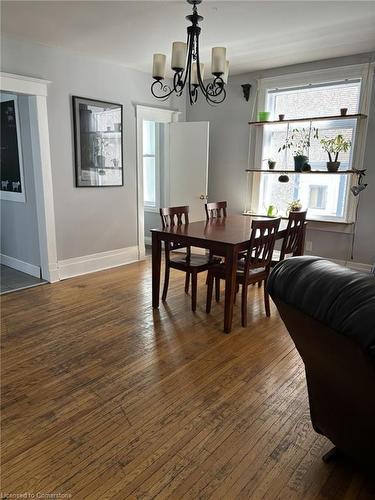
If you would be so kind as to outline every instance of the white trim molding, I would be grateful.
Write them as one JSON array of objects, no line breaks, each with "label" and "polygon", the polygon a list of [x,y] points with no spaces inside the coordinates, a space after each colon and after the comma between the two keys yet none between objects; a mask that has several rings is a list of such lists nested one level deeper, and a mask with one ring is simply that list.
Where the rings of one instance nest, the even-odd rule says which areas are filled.
[{"label": "white trim molding", "polygon": [[4,254],[0,254],[0,259],[2,264],[22,272],[33,276],[37,278],[41,278],[41,270],[39,266],[31,264],[13,257]]},{"label": "white trim molding", "polygon": [[138,261],[139,250],[137,245],[136,246],[128,247],[99,253],[61,260],[58,263],[59,280],[60,280],[95,272],[132,263]]},{"label": "white trim molding", "polygon": [[49,81],[25,76],[0,72],[0,90],[9,92],[30,95],[30,109],[31,115],[36,117],[36,127],[31,127],[32,143],[32,152],[34,168],[34,175],[36,190],[36,199],[40,253],[42,278],[50,282],[58,281],[57,256],[54,204],[53,195],[52,176],[47,108],[47,93]]}]

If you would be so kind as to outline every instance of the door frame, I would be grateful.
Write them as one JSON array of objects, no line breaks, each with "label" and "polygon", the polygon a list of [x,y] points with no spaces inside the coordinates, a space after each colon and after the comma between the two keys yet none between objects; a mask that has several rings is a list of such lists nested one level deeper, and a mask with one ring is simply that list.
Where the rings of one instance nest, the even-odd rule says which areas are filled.
[{"label": "door frame", "polygon": [[48,121],[47,104],[47,94],[50,81],[14,74],[0,72],[0,90],[30,96],[30,110],[35,113],[37,126],[31,130],[32,140],[32,151],[34,171],[38,231],[40,254],[40,261],[42,278],[49,282],[59,281],[59,276],[57,260],[57,253],[53,189]]},{"label": "door frame", "polygon": [[138,239],[138,244],[139,260],[145,260],[145,247],[144,224],[144,211],[143,174],[143,121],[153,121],[161,123],[167,123],[178,122],[181,115],[181,112],[175,110],[151,107],[136,104],[137,139],[137,217]]}]

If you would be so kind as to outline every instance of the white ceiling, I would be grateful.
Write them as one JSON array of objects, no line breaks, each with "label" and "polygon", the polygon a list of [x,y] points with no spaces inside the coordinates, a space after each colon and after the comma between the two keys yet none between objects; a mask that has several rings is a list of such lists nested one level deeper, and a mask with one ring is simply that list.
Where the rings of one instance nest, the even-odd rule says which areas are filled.
[{"label": "white ceiling", "polygon": [[[235,1],[205,0],[199,7],[199,13],[205,17],[202,24],[201,43],[202,60],[209,61],[210,47],[220,45],[226,46],[232,74],[371,51],[375,50],[375,1]],[[153,52],[164,52],[170,57],[171,41],[185,39],[187,22],[184,16],[191,13],[191,7],[184,0],[174,1],[113,1],[109,0],[93,1],[2,1],[2,32],[45,44],[84,53],[94,57],[123,64],[129,67],[150,72]]]}]

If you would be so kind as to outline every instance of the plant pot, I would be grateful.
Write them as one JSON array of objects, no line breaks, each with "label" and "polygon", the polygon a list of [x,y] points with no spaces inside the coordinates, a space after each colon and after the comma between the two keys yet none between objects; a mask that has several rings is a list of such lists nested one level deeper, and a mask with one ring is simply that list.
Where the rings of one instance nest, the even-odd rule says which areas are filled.
[{"label": "plant pot", "polygon": [[103,168],[105,167],[105,156],[101,155],[97,155],[97,166],[102,169]]},{"label": "plant pot", "polygon": [[295,171],[300,172],[302,171],[302,168],[304,164],[308,162],[308,157],[303,155],[297,155],[299,156],[294,156],[294,163]]},{"label": "plant pot", "polygon": [[331,172],[335,172],[338,171],[340,164],[340,162],[338,161],[334,162],[327,162],[327,170]]},{"label": "plant pot", "polygon": [[269,169],[273,170],[274,168],[275,170],[276,162],[277,161],[269,161],[268,164]]},{"label": "plant pot", "polygon": [[270,112],[266,111],[261,111],[259,112],[258,113],[258,121],[265,122],[263,121],[268,121],[270,116]]}]

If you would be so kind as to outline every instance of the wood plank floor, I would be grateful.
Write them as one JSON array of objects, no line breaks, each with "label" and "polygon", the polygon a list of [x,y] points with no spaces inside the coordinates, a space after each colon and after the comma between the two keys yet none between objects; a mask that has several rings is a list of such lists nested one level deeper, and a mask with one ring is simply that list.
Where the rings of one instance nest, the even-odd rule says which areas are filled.
[{"label": "wood plank floor", "polygon": [[74,499],[251,499],[360,499],[375,498],[375,485],[350,463],[322,464],[321,455],[330,449],[331,444],[313,431],[310,423],[303,365],[274,307],[270,319],[264,316],[261,289],[250,287],[249,328],[241,329],[239,306],[235,306],[234,329],[230,336],[222,333],[223,303],[215,304],[209,317],[204,312],[205,293],[204,276],[200,277],[197,313],[190,311],[190,297],[183,294],[183,273],[172,272],[168,302],[155,312],[151,307],[151,264],[147,261],[2,296],[2,497],[9,493],[33,493],[69,495]]}]

